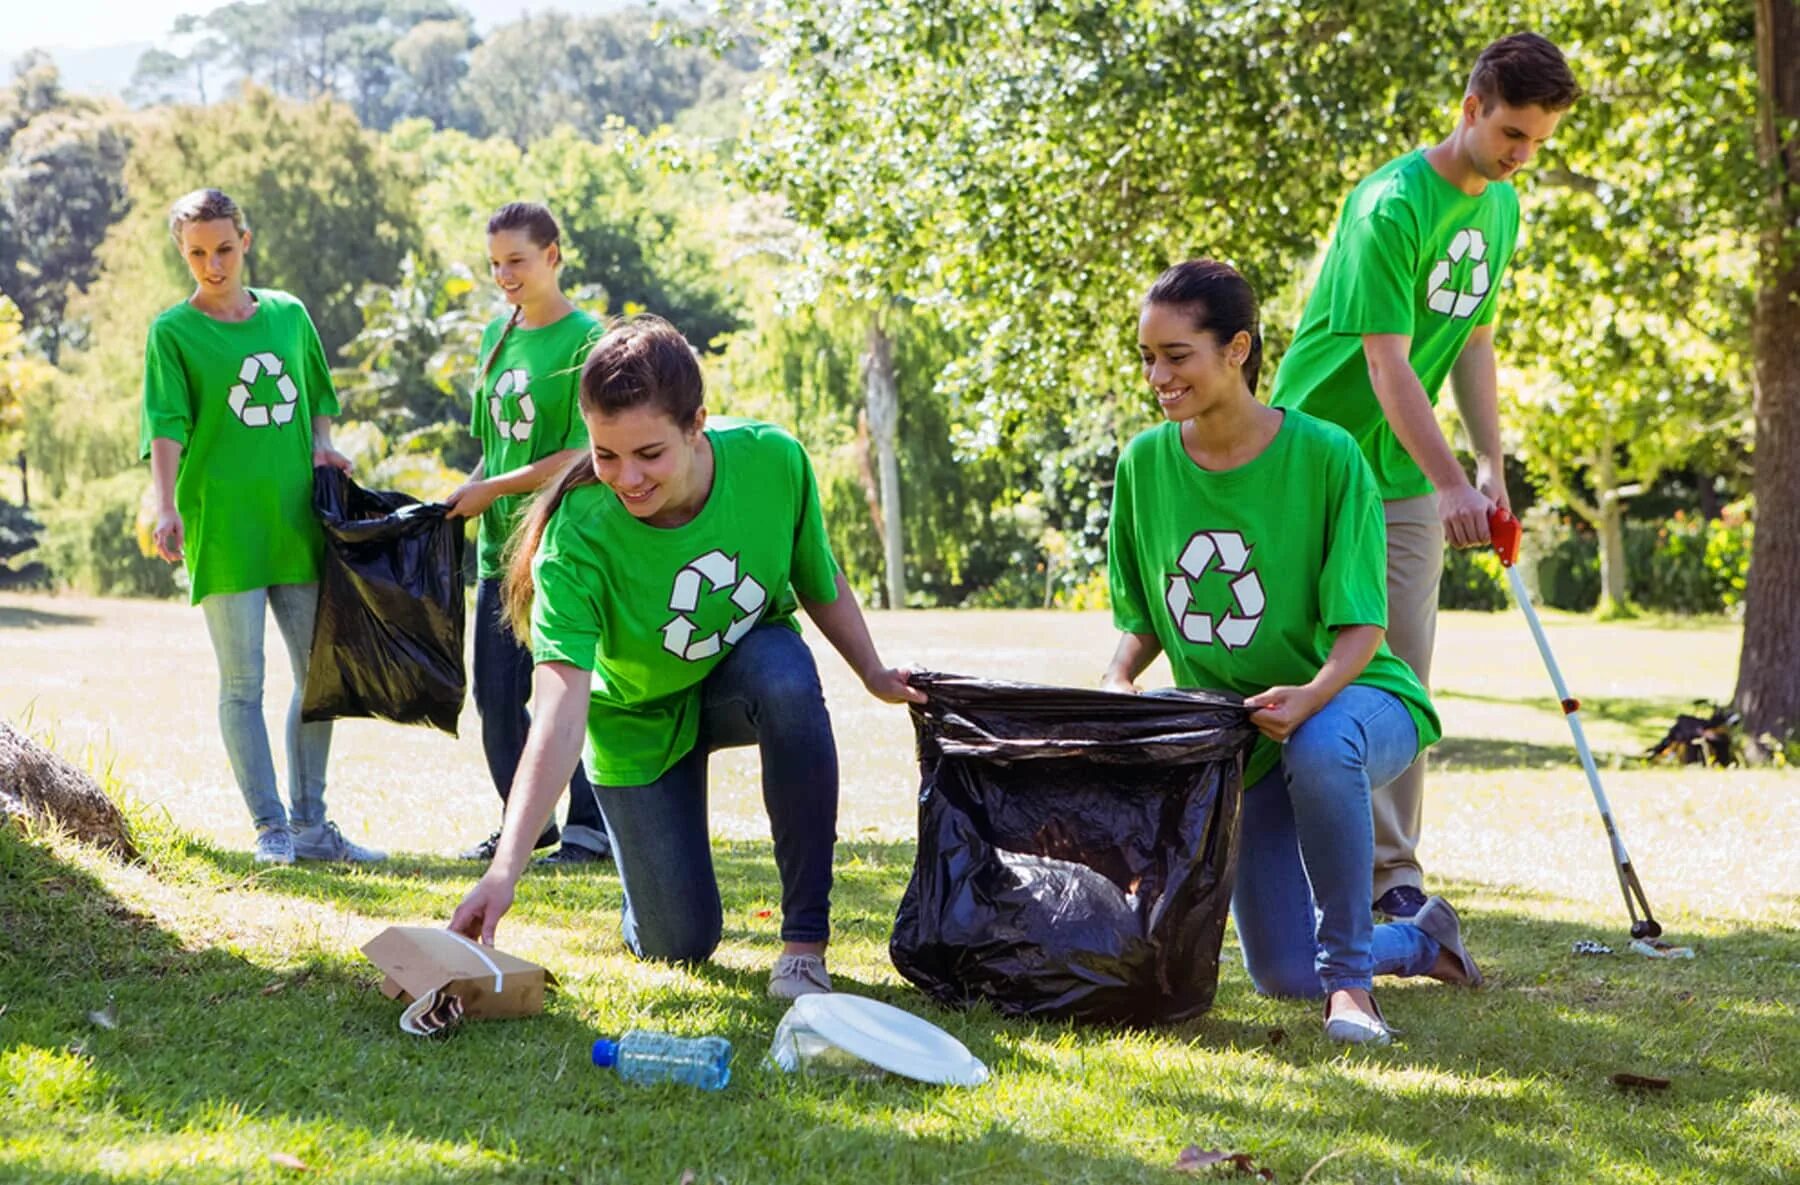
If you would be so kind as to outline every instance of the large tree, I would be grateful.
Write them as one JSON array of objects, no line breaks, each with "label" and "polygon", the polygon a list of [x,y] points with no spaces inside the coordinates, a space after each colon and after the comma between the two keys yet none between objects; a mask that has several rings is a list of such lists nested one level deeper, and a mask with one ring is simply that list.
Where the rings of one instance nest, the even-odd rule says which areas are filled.
[{"label": "large tree", "polygon": [[1756,347],[1755,398],[1755,467],[1756,523],[1736,702],[1752,735],[1792,736],[1800,727],[1800,573],[1800,425],[1800,5],[1793,0],[1756,0],[1757,61],[1762,97],[1757,123],[1760,154],[1771,173],[1763,215],[1754,327]]}]

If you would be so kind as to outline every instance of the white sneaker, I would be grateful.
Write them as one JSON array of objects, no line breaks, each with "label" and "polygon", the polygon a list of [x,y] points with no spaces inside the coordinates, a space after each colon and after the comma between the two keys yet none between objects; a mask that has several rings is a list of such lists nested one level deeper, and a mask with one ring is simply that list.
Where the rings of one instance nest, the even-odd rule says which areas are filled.
[{"label": "white sneaker", "polygon": [[292,865],[296,858],[294,839],[290,830],[284,826],[271,826],[258,831],[252,860],[257,864]]},{"label": "white sneaker", "polygon": [[[1327,1012],[1324,1028],[1328,1040],[1345,1044],[1386,1046],[1392,1042],[1392,1032],[1371,996],[1372,1015],[1353,1008],[1347,1008],[1334,1015]],[[1329,995],[1325,1006],[1329,1009]]]},{"label": "white sneaker", "polygon": [[335,823],[328,821],[314,827],[300,829],[292,838],[294,858],[303,861],[326,861],[356,863],[372,863],[387,860],[385,852],[361,846],[345,838]]},{"label": "white sneaker", "polygon": [[832,992],[832,984],[822,956],[809,954],[782,954],[772,972],[768,987],[768,995],[774,998],[791,1000],[803,995]]}]

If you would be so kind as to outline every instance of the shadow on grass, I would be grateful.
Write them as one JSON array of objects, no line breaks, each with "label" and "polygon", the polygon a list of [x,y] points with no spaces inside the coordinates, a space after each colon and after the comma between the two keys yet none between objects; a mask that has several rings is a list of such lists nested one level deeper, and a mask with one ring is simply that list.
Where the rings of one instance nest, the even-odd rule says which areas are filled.
[{"label": "shadow on grass", "polygon": [[1579,759],[1573,745],[1548,745],[1486,737],[1446,736],[1429,750],[1430,767],[1441,771],[1560,768],[1578,765]]},{"label": "shadow on grass", "polygon": [[0,606],[0,629],[37,629],[59,627],[76,627],[93,625],[96,619],[90,615],[52,612],[13,606]]},{"label": "shadow on grass", "polygon": [[[1229,946],[1216,1012],[1188,1025],[1146,1033],[1005,1020],[985,1008],[945,1013],[908,988],[841,977],[844,985],[928,1017],[961,1038],[995,1075],[987,1087],[964,1095],[906,1082],[790,1079],[759,1064],[785,1005],[763,996],[763,974],[715,964],[605,982],[594,976],[532,1021],[468,1023],[448,1041],[420,1042],[397,1032],[397,1006],[375,991],[378,973],[350,950],[270,963],[214,944],[196,949],[116,898],[99,879],[0,827],[0,1067],[20,1047],[56,1052],[78,1043],[103,1089],[33,1104],[31,1090],[15,1090],[0,1177],[67,1181],[278,1180],[266,1154],[286,1150],[341,1181],[675,1181],[691,1168],[699,1181],[1143,1180],[1190,1140],[1248,1151],[1291,1180],[1332,1150],[1355,1143],[1355,1154],[1314,1180],[1393,1179],[1449,1185],[1471,1164],[1531,1167],[1530,1179],[1766,1180],[1756,1137],[1737,1126],[1748,1100],[1800,1092],[1800,1069],[1790,1060],[1792,967],[1800,960],[1800,930],[1742,928],[1700,937],[1694,963],[1572,956],[1569,945],[1594,929],[1533,916],[1535,898],[1514,896],[1468,917],[1470,940],[1494,984],[1482,992],[1383,982],[1382,1001],[1404,1038],[1393,1049],[1346,1052],[1323,1041],[1314,1004],[1255,998]],[[737,1049],[733,1087],[720,1095],[631,1087],[586,1064],[587,1044],[605,1029],[630,1025],[722,1033]],[[882,941],[911,866],[911,844],[842,844],[835,909],[845,941]],[[617,878],[585,871],[529,880],[519,903],[540,924],[616,924]],[[767,843],[732,842],[715,851],[727,920],[752,916],[779,892]],[[254,887],[366,907],[371,884],[393,905],[384,877],[301,871]],[[1665,1096],[1626,1097],[1607,1081],[1618,1070],[1672,1078]],[[88,1167],[125,1142],[149,1168]],[[433,884],[471,879],[462,862],[424,861]],[[119,1028],[95,1029],[82,1016],[113,994]],[[1167,1143],[1119,1138],[1150,1114]],[[72,1139],[82,1154],[75,1169],[57,1151]],[[735,936],[774,943],[768,930],[745,926]]]},{"label": "shadow on grass", "polygon": [[[1678,715],[1698,713],[1703,716],[1710,712],[1709,700],[1675,696],[1621,697],[1579,697],[1583,718],[1609,721],[1633,729],[1647,746],[1660,738]],[[1434,698],[1537,709],[1547,714],[1561,716],[1560,706],[1551,695],[1516,697],[1500,696],[1439,688],[1433,692]]]}]

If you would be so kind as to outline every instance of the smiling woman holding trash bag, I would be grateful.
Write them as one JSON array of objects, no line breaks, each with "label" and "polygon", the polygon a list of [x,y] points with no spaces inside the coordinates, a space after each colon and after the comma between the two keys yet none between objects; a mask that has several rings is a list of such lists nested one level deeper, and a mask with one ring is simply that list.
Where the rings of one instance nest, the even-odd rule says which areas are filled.
[{"label": "smiling woman holding trash bag", "polygon": [[[487,766],[504,810],[529,731],[532,658],[506,626],[502,602],[503,550],[525,510],[526,499],[581,456],[588,442],[576,397],[581,365],[601,331],[598,321],[568,300],[558,281],[562,258],[559,226],[548,208],[533,202],[512,202],[495,211],[486,226],[492,275],[512,311],[487,325],[481,341],[470,431],[482,444],[482,460],[468,480],[447,498],[450,517],[478,517],[478,572],[473,651],[473,684]],[[563,845],[542,862],[562,866],[602,861],[611,851],[590,789],[578,768],[569,786],[568,825],[559,833]],[[462,854],[467,859],[492,860],[498,841],[498,830]],[[546,848],[560,837],[552,816],[533,846]]]},{"label": "smiling woman holding trash bag", "polygon": [[599,799],[624,891],[623,932],[639,957],[683,961],[705,960],[720,941],[722,912],[706,824],[707,758],[712,749],[756,743],[761,751],[764,795],[782,887],[782,953],[770,977],[769,994],[783,999],[831,988],[824,964],[838,791],[836,748],[813,657],[796,630],[795,609],[802,608],[877,699],[922,703],[903,673],[881,663],[858,606],[829,549],[811,465],[797,440],[769,424],[707,419],[700,368],[689,343],[661,318],[643,316],[616,323],[594,348],[581,372],[580,405],[593,448],[538,499],[522,529],[505,583],[510,622],[533,651],[535,713],[493,864],[456,910],[449,927],[488,944],[510,903],[534,838],[581,756]]},{"label": "smiling woman holding trash bag", "polygon": [[[159,556],[188,567],[192,601],[201,606],[219,668],[220,729],[238,786],[257,828],[255,862],[291,865],[296,859],[378,862],[385,854],[352,843],[326,818],[324,794],[332,725],[301,722],[302,694],[314,630],[323,539],[310,505],[315,464],[348,471],[350,464],[331,444],[328,419],[339,410],[321,342],[303,305],[288,293],[244,286],[243,269],[252,238],[240,208],[222,191],[202,188],[175,201],[169,229],[197,286],[189,298],[158,315],[147,335],[141,453],[150,459],[158,513],[153,536]],[[290,805],[281,802],[262,707],[265,619],[272,612],[289,652],[296,687],[285,725]]]},{"label": "smiling woman holding trash bag", "polygon": [[1325,1029],[1336,1042],[1386,1044],[1391,1035],[1370,991],[1374,974],[1425,975],[1455,983],[1480,983],[1479,971],[1463,948],[1455,910],[1435,896],[1411,923],[1372,925],[1370,789],[1399,774],[1440,731],[1424,686],[1385,646],[1384,527],[1370,470],[1347,432],[1298,412],[1272,410],[1253,397],[1262,355],[1256,299],[1248,282],[1226,263],[1196,259],[1163,272],[1144,299],[1138,330],[1144,373],[1168,422],[1133,439],[1119,461],[1110,530],[1110,579],[1115,622],[1124,633],[1102,684],[1127,692],[1160,651],[1168,654],[1178,685],[1242,693],[1262,735],[1247,762],[1233,915],[1252,980],[1261,993],[1325,998]]}]

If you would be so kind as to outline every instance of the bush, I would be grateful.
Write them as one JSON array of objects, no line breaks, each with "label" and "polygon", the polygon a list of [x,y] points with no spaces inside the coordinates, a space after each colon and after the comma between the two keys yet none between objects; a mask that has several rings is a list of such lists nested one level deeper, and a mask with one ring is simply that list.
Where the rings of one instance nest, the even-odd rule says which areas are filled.
[{"label": "bush", "polygon": [[1490,548],[1464,549],[1446,548],[1439,602],[1440,609],[1496,611],[1507,607],[1506,579],[1497,555]]},{"label": "bush", "polygon": [[[1624,541],[1631,602],[1642,608],[1673,614],[1707,614],[1735,612],[1743,600],[1752,541],[1751,501],[1747,499],[1727,505],[1720,518],[1709,520],[1680,511],[1663,522],[1626,522]],[[1579,613],[1593,610],[1599,598],[1598,538],[1590,528],[1544,509],[1527,514],[1524,554],[1534,564],[1540,603]]]},{"label": "bush", "polygon": [[140,507],[149,478],[144,470],[129,470],[106,479],[84,484],[45,512],[46,530],[39,554],[56,583],[88,594],[169,597],[186,591],[185,570],[144,551],[140,543]]}]

